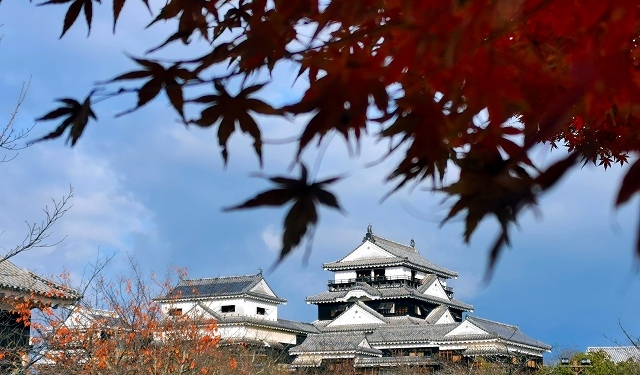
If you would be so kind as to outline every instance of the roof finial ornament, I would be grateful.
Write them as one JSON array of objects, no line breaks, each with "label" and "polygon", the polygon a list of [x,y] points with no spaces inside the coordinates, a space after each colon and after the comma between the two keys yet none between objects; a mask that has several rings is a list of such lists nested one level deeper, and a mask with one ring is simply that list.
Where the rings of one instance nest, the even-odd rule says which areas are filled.
[{"label": "roof finial ornament", "polygon": [[368,240],[372,242],[374,242],[374,240],[372,230],[372,226],[370,223],[367,227],[367,231],[363,239],[363,243],[364,242]]},{"label": "roof finial ornament", "polygon": [[410,240],[410,247],[415,248],[415,242],[413,238]]},{"label": "roof finial ornament", "polygon": [[259,271],[259,275],[262,276],[263,272],[263,270],[260,266]]}]

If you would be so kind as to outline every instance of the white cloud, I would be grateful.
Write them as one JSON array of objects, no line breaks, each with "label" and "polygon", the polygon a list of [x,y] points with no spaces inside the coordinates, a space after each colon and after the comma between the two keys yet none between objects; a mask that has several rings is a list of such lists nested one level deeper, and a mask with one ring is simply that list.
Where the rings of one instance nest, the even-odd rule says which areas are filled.
[{"label": "white cloud", "polygon": [[281,235],[272,225],[268,225],[261,233],[260,236],[263,242],[266,246],[269,251],[273,253],[279,252],[282,246]]},{"label": "white cloud", "polygon": [[26,151],[17,159],[3,166],[2,173],[4,182],[1,186],[0,206],[4,208],[0,214],[0,228],[6,232],[0,240],[7,250],[24,236],[26,228],[23,221],[38,222],[43,215],[39,210],[68,193],[69,185],[73,186],[74,196],[71,201],[72,207],[54,226],[49,243],[53,244],[64,238],[62,242],[53,247],[33,250],[16,259],[29,263],[21,265],[47,273],[58,273],[63,265],[73,272],[79,272],[87,263],[95,260],[100,251],[109,253],[116,251],[135,253],[135,236],[157,237],[154,215],[126,186],[126,180],[110,164],[107,159],[91,155],[81,148],[70,150],[54,144],[39,144]]}]

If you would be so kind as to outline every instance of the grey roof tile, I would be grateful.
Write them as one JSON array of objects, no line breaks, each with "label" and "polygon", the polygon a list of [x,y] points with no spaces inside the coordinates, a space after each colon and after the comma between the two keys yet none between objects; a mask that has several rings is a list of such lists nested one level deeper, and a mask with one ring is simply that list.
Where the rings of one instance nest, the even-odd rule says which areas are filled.
[{"label": "grey roof tile", "polygon": [[428,275],[423,279],[422,279],[420,284],[418,288],[417,287],[418,292],[423,293],[437,280],[437,276],[433,275]]},{"label": "grey roof tile", "polygon": [[428,323],[433,324],[435,324],[448,310],[447,306],[441,305],[431,311],[425,319]]},{"label": "grey roof tile", "polygon": [[234,324],[243,323],[254,325],[276,328],[295,332],[314,333],[320,332],[312,324],[282,319],[275,320],[263,319],[254,317],[242,316],[228,316],[230,317],[225,317],[217,321],[218,325]]},{"label": "grey roof tile", "polygon": [[520,331],[517,326],[505,324],[472,316],[467,316],[467,320],[493,335],[506,341],[509,341],[540,348],[546,350],[551,350],[552,347],[544,343],[532,338]]},{"label": "grey roof tile", "polygon": [[[473,311],[473,306],[454,299],[447,299],[420,293],[414,288],[412,288],[405,286],[399,287],[375,289],[378,293],[371,296],[376,296],[380,299],[407,298],[415,298],[420,300],[438,304],[443,304],[467,311]],[[314,296],[310,296],[306,298],[306,301],[310,303],[329,303],[346,296],[349,291],[355,288],[351,288],[347,290],[337,291],[325,291]]]},{"label": "grey roof tile", "polygon": [[42,277],[26,269],[21,269],[7,259],[0,262],[0,290],[14,291],[24,293],[33,293],[37,296],[47,297],[54,300],[78,301],[82,296],[76,291],[72,289],[53,282]]},{"label": "grey roof tile", "polygon": [[318,333],[320,332],[313,324],[302,322],[288,320],[284,319],[272,320],[262,318],[247,316],[242,316],[238,315],[228,316],[224,314],[219,314],[215,311],[200,303],[196,305],[204,310],[216,320],[217,324],[222,326],[228,324],[230,325],[245,324],[275,328],[290,331],[302,333]]},{"label": "grey roof tile", "polygon": [[369,336],[369,340],[372,345],[376,345],[398,343],[429,343],[441,340],[449,332],[459,325],[459,323],[451,323],[449,324],[441,324],[437,325],[427,324],[423,324],[411,326],[399,325],[388,325],[380,327]]},{"label": "grey roof tile", "polygon": [[361,301],[357,301],[356,304],[361,308],[374,316],[384,322],[387,322],[388,320],[386,317],[375,310],[368,306],[363,302]]},{"label": "grey roof tile", "polygon": [[354,359],[354,367],[358,368],[373,367],[387,367],[404,366],[427,365],[436,365],[440,363],[439,359],[437,357],[429,356],[395,356],[391,357],[362,357]]},{"label": "grey roof tile", "polygon": [[177,286],[167,295],[156,298],[156,300],[185,299],[219,297],[232,297],[246,295],[262,298],[284,303],[286,300],[263,293],[249,291],[263,279],[262,273],[253,275],[194,279],[187,279],[181,280]]},{"label": "grey roof tile", "polygon": [[66,325],[71,327],[78,326],[82,320],[76,319],[83,316],[87,321],[88,326],[82,327],[81,325],[80,328],[89,328],[91,325],[98,324],[104,327],[113,328],[126,328],[130,326],[127,323],[116,311],[99,309],[85,306],[79,306],[77,305],[73,307],[68,307],[63,310],[63,314],[66,316],[64,320]]},{"label": "grey roof tile", "polygon": [[323,264],[323,268],[330,270],[345,269],[372,266],[394,265],[403,264],[416,267],[427,272],[431,272],[444,277],[454,278],[458,277],[458,273],[436,265],[422,257],[417,250],[413,247],[398,243],[369,233],[364,239],[370,241],[395,256],[394,258],[383,258],[385,257],[356,260],[354,261],[342,261],[346,256],[338,261]]},{"label": "grey roof tile", "polygon": [[382,351],[374,348],[368,348],[360,345],[361,342],[366,339],[365,332],[359,332],[335,332],[315,334],[309,334],[303,343],[290,349],[290,353],[296,355],[304,353],[320,353],[345,352],[382,356]]},{"label": "grey roof tile", "polygon": [[407,257],[409,261],[435,271],[437,273],[446,275],[450,277],[456,277],[459,275],[455,272],[436,265],[422,257],[414,247],[402,244],[374,235],[373,234],[374,243],[393,254],[399,257]]},{"label": "grey roof tile", "polygon": [[326,327],[331,321],[317,321],[313,323],[321,332],[345,333],[362,331],[369,332],[367,339],[371,345],[429,342],[429,343],[465,340],[479,340],[500,338],[504,340],[531,346],[546,350],[552,349],[551,347],[524,334],[515,326],[505,324],[475,317],[468,317],[467,319],[489,333],[480,335],[465,335],[445,336],[462,323],[431,324],[424,320],[411,317],[387,317],[387,324],[380,324],[362,325],[350,327]]}]

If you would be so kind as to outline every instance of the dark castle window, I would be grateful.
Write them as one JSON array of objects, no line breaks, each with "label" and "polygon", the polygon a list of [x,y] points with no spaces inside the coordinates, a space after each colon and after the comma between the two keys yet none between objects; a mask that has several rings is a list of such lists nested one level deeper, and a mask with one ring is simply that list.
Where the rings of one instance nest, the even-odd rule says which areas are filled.
[{"label": "dark castle window", "polygon": [[384,279],[385,275],[385,269],[374,269],[374,278],[377,280]]}]

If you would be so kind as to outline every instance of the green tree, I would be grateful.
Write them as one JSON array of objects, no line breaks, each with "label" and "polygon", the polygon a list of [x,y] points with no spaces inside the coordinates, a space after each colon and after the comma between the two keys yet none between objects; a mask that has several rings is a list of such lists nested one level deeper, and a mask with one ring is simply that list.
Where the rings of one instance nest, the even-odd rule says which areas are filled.
[{"label": "green tree", "polygon": [[631,361],[616,363],[612,361],[608,354],[603,351],[597,351],[599,352],[578,353],[569,358],[569,364],[564,364],[560,363],[553,366],[547,366],[540,370],[540,375],[573,375],[577,374],[592,375],[632,375],[640,373],[640,363]]}]

